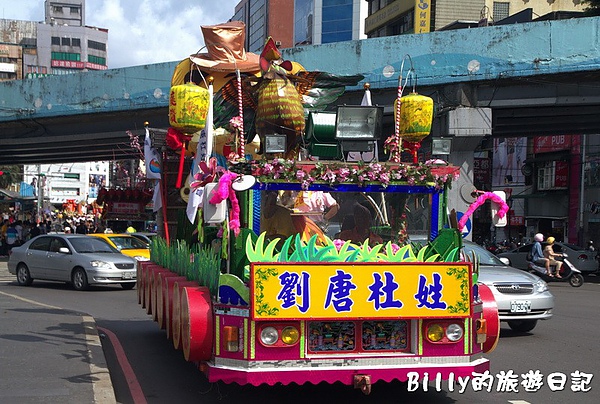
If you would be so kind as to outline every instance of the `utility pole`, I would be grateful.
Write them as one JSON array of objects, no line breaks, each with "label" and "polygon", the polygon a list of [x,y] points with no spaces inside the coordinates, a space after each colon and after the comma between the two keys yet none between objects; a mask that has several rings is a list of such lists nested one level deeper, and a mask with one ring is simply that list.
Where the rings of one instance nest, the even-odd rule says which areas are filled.
[{"label": "utility pole", "polygon": [[42,210],[42,188],[41,183],[42,185],[41,176],[41,165],[37,164],[37,183],[36,181],[37,188],[37,222],[40,223],[42,215],[41,216]]}]

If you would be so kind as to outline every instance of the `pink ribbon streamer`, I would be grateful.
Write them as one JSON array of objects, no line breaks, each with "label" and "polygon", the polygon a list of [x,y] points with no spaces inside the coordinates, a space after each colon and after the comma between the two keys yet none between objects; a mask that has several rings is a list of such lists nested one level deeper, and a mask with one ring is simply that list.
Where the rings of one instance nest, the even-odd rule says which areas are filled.
[{"label": "pink ribbon streamer", "polygon": [[500,209],[498,210],[497,215],[499,218],[503,218],[509,210],[509,207],[501,197],[496,194],[492,192],[485,192],[479,196],[476,201],[472,203],[464,214],[461,218],[458,223],[458,229],[461,233],[468,219],[478,207],[482,205],[486,200],[490,199],[500,205]]}]

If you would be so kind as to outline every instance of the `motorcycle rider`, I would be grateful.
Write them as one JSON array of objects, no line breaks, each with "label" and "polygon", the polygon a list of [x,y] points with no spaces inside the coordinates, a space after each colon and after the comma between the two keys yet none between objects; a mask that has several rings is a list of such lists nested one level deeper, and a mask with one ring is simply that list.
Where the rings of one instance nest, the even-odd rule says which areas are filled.
[{"label": "motorcycle rider", "polygon": [[552,276],[550,270],[550,260],[544,256],[542,248],[541,243],[544,239],[543,234],[537,233],[534,237],[535,242],[532,248],[532,262],[538,265],[545,267],[547,275]]},{"label": "motorcycle rider", "polygon": [[562,278],[560,275],[560,270],[563,263],[554,259],[554,257],[561,257],[564,255],[555,253],[553,249],[553,245],[555,241],[554,237],[551,236],[547,238],[547,244],[544,249],[543,253],[545,258],[549,260],[549,265],[555,267],[555,272],[554,276],[551,272],[547,274],[551,277]]}]

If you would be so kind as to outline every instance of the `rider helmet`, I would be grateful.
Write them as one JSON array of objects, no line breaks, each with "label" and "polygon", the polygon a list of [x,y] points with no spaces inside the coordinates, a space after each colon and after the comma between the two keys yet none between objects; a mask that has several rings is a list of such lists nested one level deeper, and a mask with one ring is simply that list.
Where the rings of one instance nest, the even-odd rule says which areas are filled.
[{"label": "rider helmet", "polygon": [[555,238],[551,236],[549,237],[548,237],[546,241],[548,242],[546,243],[553,244],[555,242]]},{"label": "rider helmet", "polygon": [[535,233],[534,240],[538,242],[542,242],[544,239],[544,238],[543,234],[539,233],[537,233],[536,235]]}]

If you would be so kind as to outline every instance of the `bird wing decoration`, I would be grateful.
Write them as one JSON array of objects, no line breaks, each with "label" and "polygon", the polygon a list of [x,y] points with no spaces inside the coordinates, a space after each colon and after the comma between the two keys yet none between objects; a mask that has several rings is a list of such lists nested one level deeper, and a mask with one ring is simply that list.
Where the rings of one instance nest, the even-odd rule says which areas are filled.
[{"label": "bird wing decoration", "polygon": [[[320,111],[336,101],[345,91],[347,86],[355,86],[364,79],[364,75],[338,75],[317,71],[306,71],[302,65],[283,59],[272,38],[268,38],[259,60],[262,72],[258,74],[242,74],[242,102],[244,114],[244,128],[247,138],[252,138],[255,134],[276,133],[287,134],[288,149],[296,147],[304,130],[306,114],[310,111]],[[233,73],[231,79],[216,92],[214,98],[214,127],[227,127],[231,118],[239,115],[237,80]]]}]

